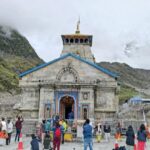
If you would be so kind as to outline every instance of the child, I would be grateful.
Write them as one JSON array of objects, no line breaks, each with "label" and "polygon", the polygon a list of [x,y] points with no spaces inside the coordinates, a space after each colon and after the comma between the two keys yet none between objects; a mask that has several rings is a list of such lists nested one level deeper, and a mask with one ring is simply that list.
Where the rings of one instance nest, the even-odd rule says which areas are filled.
[{"label": "child", "polygon": [[35,135],[33,133],[32,135],[31,148],[31,150],[39,150],[39,144],[37,139]]},{"label": "child", "polygon": [[5,132],[7,131],[2,131],[0,127],[0,144],[1,146],[6,144],[5,143],[5,142],[8,137],[7,133]]},{"label": "child", "polygon": [[50,143],[51,139],[50,141],[50,135],[48,134],[46,134],[44,140],[43,147],[44,145],[44,150],[52,150]]},{"label": "child", "polygon": [[97,126],[96,136],[97,142],[100,142],[102,138],[102,131],[100,122]]}]

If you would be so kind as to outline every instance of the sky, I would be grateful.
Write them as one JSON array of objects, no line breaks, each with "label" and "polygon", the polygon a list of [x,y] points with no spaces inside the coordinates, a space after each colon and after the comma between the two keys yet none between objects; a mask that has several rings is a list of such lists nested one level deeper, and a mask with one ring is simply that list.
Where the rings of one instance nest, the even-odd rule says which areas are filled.
[{"label": "sky", "polygon": [[63,45],[62,46],[61,34],[70,34],[74,33],[76,29],[76,24],[80,15],[80,29],[81,33],[86,34],[93,34],[93,42],[92,51],[95,57],[97,62],[105,61],[126,63],[133,67],[137,68],[141,68],[150,69],[150,0],[0,0],[0,24],[10,26],[16,29],[23,35],[26,37],[39,56],[45,61],[47,62],[59,57],[61,53]]}]

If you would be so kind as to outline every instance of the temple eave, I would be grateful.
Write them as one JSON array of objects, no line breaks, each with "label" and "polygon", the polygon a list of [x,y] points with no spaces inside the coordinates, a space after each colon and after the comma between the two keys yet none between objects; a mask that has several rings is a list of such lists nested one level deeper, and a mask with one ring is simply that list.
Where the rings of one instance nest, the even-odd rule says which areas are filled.
[{"label": "temple eave", "polygon": [[62,37],[92,37],[92,35],[79,34],[68,34],[66,35],[62,35]]}]

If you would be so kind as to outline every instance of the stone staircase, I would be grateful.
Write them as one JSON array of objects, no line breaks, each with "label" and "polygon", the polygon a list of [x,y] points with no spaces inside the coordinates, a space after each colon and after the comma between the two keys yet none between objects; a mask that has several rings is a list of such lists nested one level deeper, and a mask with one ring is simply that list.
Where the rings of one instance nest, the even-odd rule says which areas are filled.
[{"label": "stone staircase", "polygon": [[38,123],[38,121],[36,120],[24,120],[22,129],[22,133],[26,135],[27,136],[29,136],[34,133],[35,135],[36,131],[36,127]]}]

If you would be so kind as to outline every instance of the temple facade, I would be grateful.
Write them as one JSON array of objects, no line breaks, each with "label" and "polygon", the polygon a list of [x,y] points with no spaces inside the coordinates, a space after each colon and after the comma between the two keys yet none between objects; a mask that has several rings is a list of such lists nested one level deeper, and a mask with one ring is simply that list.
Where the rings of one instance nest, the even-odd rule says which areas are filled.
[{"label": "temple facade", "polygon": [[40,120],[50,118],[55,114],[59,114],[63,118],[68,119],[70,112],[72,112],[74,119],[81,120],[86,118],[97,119],[112,119],[115,115],[118,109],[118,98],[116,94],[117,88],[117,75],[114,73],[100,66],[95,63],[95,59],[93,55],[91,50],[92,42],[92,35],[81,34],[79,29],[79,25],[78,23],[76,32],[73,34],[62,35],[63,49],[60,57],[53,60],[49,62],[33,68],[24,72],[19,75],[20,79],[19,84],[22,90],[21,99],[18,111],[22,114],[25,119],[42,121]]}]

